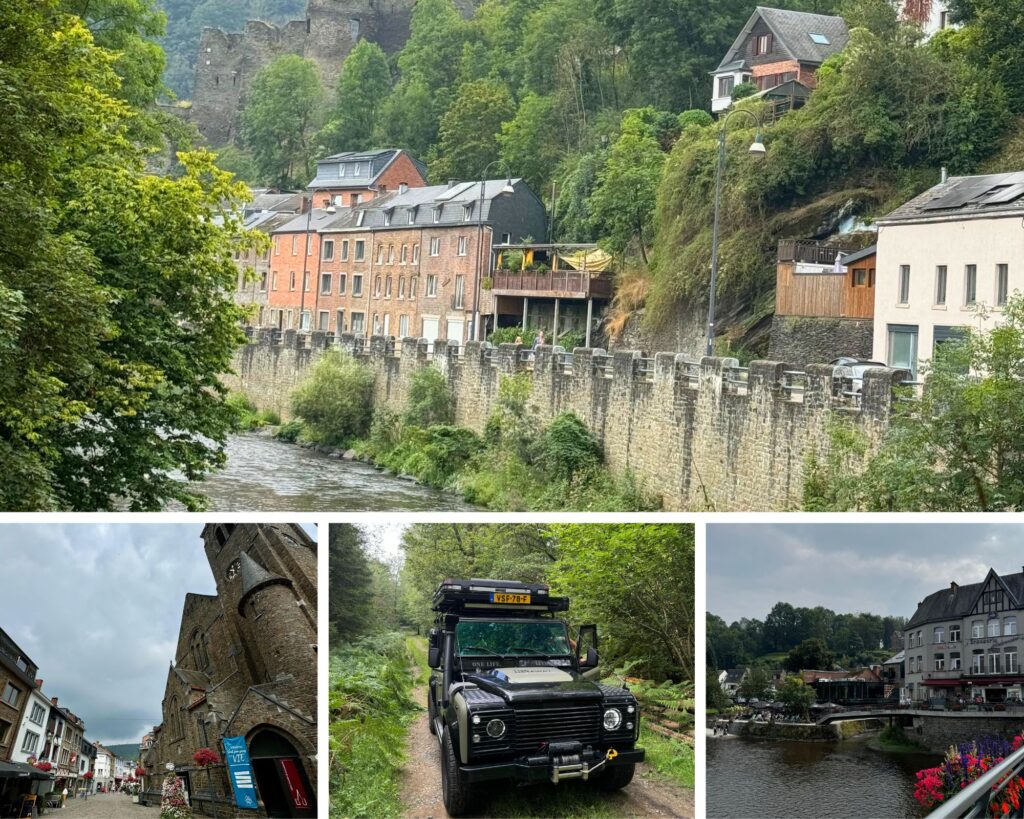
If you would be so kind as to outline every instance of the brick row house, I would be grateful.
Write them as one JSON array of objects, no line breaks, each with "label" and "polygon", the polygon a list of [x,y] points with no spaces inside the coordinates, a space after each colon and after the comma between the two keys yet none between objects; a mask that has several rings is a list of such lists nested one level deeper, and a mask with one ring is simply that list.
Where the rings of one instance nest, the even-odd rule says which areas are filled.
[{"label": "brick row house", "polygon": [[494,324],[494,304],[485,284],[493,267],[492,247],[546,234],[547,222],[543,204],[522,179],[499,179],[482,182],[399,188],[347,207],[319,208],[277,229],[272,236],[268,308],[264,326],[362,335],[377,334],[466,341]]}]

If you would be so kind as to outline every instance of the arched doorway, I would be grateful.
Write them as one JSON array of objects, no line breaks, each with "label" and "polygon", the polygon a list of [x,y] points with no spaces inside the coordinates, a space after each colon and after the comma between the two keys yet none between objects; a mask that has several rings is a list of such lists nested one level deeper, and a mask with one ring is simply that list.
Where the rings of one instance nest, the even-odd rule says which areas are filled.
[{"label": "arched doorway", "polygon": [[251,762],[257,790],[269,817],[311,817],[316,815],[315,795],[302,760],[292,741],[282,732],[265,726],[254,733],[248,743]]}]

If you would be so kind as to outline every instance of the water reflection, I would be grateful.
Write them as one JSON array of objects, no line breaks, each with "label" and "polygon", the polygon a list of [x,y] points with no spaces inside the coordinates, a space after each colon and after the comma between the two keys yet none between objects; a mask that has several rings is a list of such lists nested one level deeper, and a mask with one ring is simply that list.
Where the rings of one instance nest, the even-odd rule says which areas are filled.
[{"label": "water reflection", "polygon": [[865,737],[834,743],[767,741],[709,737],[707,743],[708,816],[717,819],[746,819],[750,817],[786,819],[790,817],[860,819],[867,817],[907,818],[920,817],[924,813],[913,797],[916,770],[938,764],[940,756],[927,754],[896,754],[871,749]]}]

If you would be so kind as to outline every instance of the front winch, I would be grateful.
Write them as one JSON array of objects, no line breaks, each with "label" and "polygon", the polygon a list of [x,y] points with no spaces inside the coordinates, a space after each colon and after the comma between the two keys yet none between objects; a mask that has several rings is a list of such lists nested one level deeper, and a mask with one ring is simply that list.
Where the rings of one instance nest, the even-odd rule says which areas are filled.
[{"label": "front winch", "polygon": [[580,754],[571,754],[551,757],[552,769],[550,780],[554,784],[558,784],[561,780],[580,779],[587,781],[592,774],[617,757],[618,752],[612,747],[600,762],[591,767],[588,762],[584,761]]}]

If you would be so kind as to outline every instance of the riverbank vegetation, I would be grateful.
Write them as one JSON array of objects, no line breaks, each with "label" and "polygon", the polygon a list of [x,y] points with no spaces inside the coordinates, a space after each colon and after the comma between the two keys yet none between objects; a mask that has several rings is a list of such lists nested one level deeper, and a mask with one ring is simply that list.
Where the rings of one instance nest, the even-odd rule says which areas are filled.
[{"label": "riverbank vegetation", "polygon": [[530,402],[529,375],[502,376],[497,399],[481,435],[455,424],[455,400],[445,376],[434,367],[419,368],[410,378],[404,412],[399,413],[388,406],[373,404],[373,378],[368,368],[336,349],[317,361],[306,380],[291,394],[292,408],[298,418],[276,432],[280,439],[349,448],[359,457],[430,486],[459,493],[472,504],[493,509],[513,511],[532,510],[629,511],[657,509],[660,505],[630,473],[616,478],[603,464],[603,452],[592,434],[574,413],[561,413],[544,426]]},{"label": "riverbank vegetation", "polygon": [[871,748],[892,753],[927,753],[928,749],[923,745],[907,736],[903,728],[898,725],[888,725],[877,736],[872,738],[868,743]]},{"label": "riverbank vegetation", "polygon": [[[645,717],[641,737],[653,775],[687,788],[694,788],[694,752],[691,744],[663,733],[688,730],[693,703],[694,529],[688,525],[415,524],[401,534],[400,559],[374,550],[380,536],[372,526],[333,525],[330,530],[328,606],[331,635],[331,809],[345,816],[401,816],[398,782],[409,725],[421,709],[412,702],[411,691],[425,681],[422,635],[433,621],[430,598],[444,577],[504,577],[550,583],[553,592],[570,596],[569,627],[594,622],[599,628],[601,665],[607,684],[622,685],[626,673]],[[606,797],[586,786],[524,789],[511,788],[493,808],[500,816],[613,816]]]},{"label": "riverbank vegetation", "polygon": [[985,331],[965,328],[962,341],[942,345],[921,376],[928,381],[920,400],[900,401],[878,449],[870,453],[867,439],[847,424],[835,423],[831,431],[829,451],[823,455],[812,453],[806,461],[803,507],[809,511],[1019,511],[1024,506],[1024,429],[1018,420],[1024,389],[1024,295],[1012,295],[999,317],[999,325]]}]

